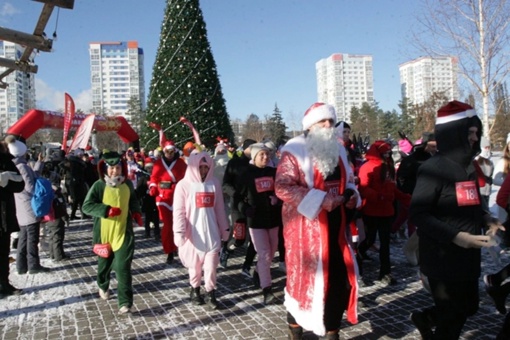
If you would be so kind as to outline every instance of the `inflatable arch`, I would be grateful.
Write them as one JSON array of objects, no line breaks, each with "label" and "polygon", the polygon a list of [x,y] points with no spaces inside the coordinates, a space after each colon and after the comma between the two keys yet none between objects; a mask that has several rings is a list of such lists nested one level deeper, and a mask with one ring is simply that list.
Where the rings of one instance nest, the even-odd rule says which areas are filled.
[{"label": "inflatable arch", "polygon": [[[32,109],[26,112],[24,116],[8,129],[7,134],[14,135],[22,138],[26,140],[39,129],[64,129],[64,113]],[[139,137],[123,116],[109,116],[105,117],[96,115],[94,121],[92,128],[99,132],[116,132],[122,141],[133,145],[137,147],[139,143]],[[70,130],[76,131],[87,116],[84,114],[75,114],[71,124]]]}]

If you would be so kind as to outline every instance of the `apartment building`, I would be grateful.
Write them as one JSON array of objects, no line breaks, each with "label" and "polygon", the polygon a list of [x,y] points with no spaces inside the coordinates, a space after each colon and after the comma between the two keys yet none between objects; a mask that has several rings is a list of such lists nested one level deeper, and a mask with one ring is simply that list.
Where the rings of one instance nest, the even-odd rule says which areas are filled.
[{"label": "apartment building", "polygon": [[443,57],[421,57],[399,65],[400,78],[402,98],[407,98],[414,104],[422,104],[430,98],[433,93],[444,93],[449,100],[458,99],[458,58],[451,56],[445,56]]},{"label": "apartment building", "polygon": [[321,60],[316,63],[316,70],[318,101],[327,103],[334,106],[337,113],[338,120],[342,120],[350,122],[350,112],[352,107],[361,107],[362,103],[367,102],[371,105],[374,101],[373,80],[373,71],[372,56],[368,55],[360,55],[339,53],[335,53],[329,57]]},{"label": "apartment building", "polygon": [[[7,89],[0,89],[0,130],[3,135],[9,127],[19,120],[27,111],[36,107],[35,84],[34,74],[30,73],[26,73],[19,71],[14,71],[1,80],[8,84]],[[24,51],[24,47],[14,43],[0,40],[0,57],[15,60],[19,60]],[[5,67],[0,67],[0,74],[7,70]],[[31,57],[32,61],[35,56],[35,51]]]},{"label": "apartment building", "polygon": [[129,121],[131,117],[125,115],[129,108],[128,103],[131,97],[139,98],[143,109],[146,109],[145,80],[143,63],[144,59],[143,49],[139,47],[137,41],[129,41],[125,42],[93,42],[89,44],[92,97],[93,111],[100,113],[104,113],[110,115],[123,115]]}]

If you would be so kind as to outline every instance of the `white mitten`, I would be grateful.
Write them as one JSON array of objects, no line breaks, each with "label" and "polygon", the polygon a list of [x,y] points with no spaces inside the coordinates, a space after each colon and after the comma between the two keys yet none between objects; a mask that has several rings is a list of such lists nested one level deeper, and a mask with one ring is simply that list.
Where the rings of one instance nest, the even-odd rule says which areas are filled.
[{"label": "white mitten", "polygon": [[5,171],[0,173],[0,186],[3,187],[7,186],[9,180],[16,181],[14,182],[18,182],[22,181],[22,176],[16,173],[16,172],[9,171]]}]

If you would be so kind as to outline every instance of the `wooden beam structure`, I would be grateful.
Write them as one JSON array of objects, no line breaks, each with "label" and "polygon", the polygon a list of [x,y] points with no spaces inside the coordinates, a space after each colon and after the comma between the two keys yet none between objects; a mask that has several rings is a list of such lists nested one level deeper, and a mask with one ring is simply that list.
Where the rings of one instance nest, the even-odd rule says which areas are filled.
[{"label": "wooden beam structure", "polygon": [[31,0],[34,1],[44,3],[43,7],[34,31],[32,35],[4,28],[0,28],[0,39],[13,42],[27,46],[19,60],[15,61],[14,60],[16,68],[9,68],[0,74],[0,88],[6,88],[7,84],[2,79],[4,78],[16,70],[29,70],[37,72],[37,67],[30,58],[34,50],[43,51],[51,51],[53,41],[44,37],[44,30],[55,7],[70,9],[74,9],[74,0]]}]

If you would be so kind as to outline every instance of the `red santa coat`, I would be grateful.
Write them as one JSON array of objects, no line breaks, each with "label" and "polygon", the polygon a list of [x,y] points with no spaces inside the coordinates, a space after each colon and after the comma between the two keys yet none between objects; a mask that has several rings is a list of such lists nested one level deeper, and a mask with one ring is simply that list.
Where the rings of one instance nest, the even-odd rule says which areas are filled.
[{"label": "red santa coat", "polygon": [[167,254],[175,251],[176,249],[173,238],[172,222],[173,201],[174,193],[176,184],[184,177],[187,166],[184,160],[180,158],[174,158],[173,162],[169,165],[161,159],[155,160],[149,184],[149,189],[152,193],[156,189],[156,204],[158,207],[160,218],[163,223],[163,229],[161,233],[162,244],[164,250]]},{"label": "red santa coat", "polygon": [[[277,170],[275,181],[275,193],[283,202],[282,215],[284,228],[283,232],[286,246],[286,253],[287,281],[285,291],[285,306],[299,325],[319,335],[326,334],[324,323],[324,310],[328,279],[329,258],[328,239],[327,212],[320,207],[327,192],[317,188],[322,180],[312,163],[311,157],[307,154],[304,134],[290,140],[282,150],[282,157]],[[358,291],[357,280],[358,270],[353,250],[347,241],[345,221],[340,227],[339,245],[342,252],[347,271],[349,282],[352,287],[347,310],[347,319],[350,323],[357,324],[357,297]],[[355,189],[354,181],[348,181],[351,172],[344,152],[340,155],[339,160],[342,176],[339,187],[339,192],[343,192],[345,188]]]},{"label": "red santa coat", "polygon": [[163,206],[170,210],[172,210],[174,192],[176,183],[184,177],[187,165],[181,158],[176,158],[169,166],[161,159],[156,160],[154,163],[153,170],[150,179],[149,188],[156,187],[158,192],[156,200],[158,206]]}]

